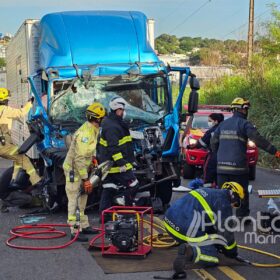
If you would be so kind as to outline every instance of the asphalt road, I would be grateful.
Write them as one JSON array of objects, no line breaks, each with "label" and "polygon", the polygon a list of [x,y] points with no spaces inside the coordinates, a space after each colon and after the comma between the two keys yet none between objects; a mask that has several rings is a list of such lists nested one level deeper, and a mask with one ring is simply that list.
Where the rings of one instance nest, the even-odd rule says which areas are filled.
[{"label": "asphalt road", "polygon": [[[139,273],[105,274],[90,255],[88,251],[77,242],[66,248],[61,250],[47,251],[32,251],[11,249],[5,245],[5,241],[9,236],[9,230],[13,227],[21,224],[19,216],[28,210],[17,209],[13,209],[8,213],[0,213],[0,280],[38,280],[58,280],[62,279],[73,280],[103,279],[107,280],[114,279],[118,280],[141,279],[153,279],[153,275],[170,276],[172,272],[170,271]],[[201,269],[197,271],[188,270],[188,279],[206,279],[210,280],[221,279],[266,279],[280,279],[280,269],[270,269],[256,268],[248,266],[235,266],[231,267],[218,267],[209,269]],[[256,181],[252,182],[254,190],[250,198],[252,215],[255,216],[257,211],[266,209],[267,199],[260,199],[257,195],[257,189],[268,189],[272,186],[280,185],[280,175],[258,168]],[[271,258],[240,250],[240,255],[253,261],[265,263],[274,262]],[[247,244],[253,247],[268,251],[272,253],[279,254],[280,250],[280,237],[276,244]],[[49,221],[61,223],[65,223],[66,218],[66,214],[64,213],[49,217],[42,222]],[[244,233],[237,233],[237,240],[239,244],[244,244]],[[90,214],[90,223],[97,224],[98,219],[96,215]],[[5,166],[10,163],[0,160],[0,174]],[[180,197],[184,193],[174,192],[173,199]],[[59,240],[60,245],[63,241],[67,242],[68,238]],[[184,181],[184,185],[187,185],[187,181]],[[250,227],[245,228],[250,231]],[[25,239],[24,243],[28,242]],[[32,240],[31,244],[35,243]],[[169,263],[172,263],[172,258]]]}]

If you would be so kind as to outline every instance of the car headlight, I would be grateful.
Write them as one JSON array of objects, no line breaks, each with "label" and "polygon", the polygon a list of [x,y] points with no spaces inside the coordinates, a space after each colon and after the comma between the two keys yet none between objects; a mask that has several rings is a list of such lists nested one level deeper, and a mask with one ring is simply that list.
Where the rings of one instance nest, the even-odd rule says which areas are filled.
[{"label": "car headlight", "polygon": [[250,140],[249,140],[247,144],[249,146],[247,147],[253,148],[257,147],[256,146],[254,142]]},{"label": "car headlight", "polygon": [[193,138],[189,138],[189,145],[196,145],[197,144],[197,140]]}]

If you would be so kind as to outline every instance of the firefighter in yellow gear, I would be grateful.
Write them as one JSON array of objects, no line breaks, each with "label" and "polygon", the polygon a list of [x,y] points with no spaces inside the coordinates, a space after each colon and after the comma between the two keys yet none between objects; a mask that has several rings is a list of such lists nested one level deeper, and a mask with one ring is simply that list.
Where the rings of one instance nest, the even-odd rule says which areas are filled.
[{"label": "firefighter in yellow gear", "polygon": [[94,103],[88,107],[86,113],[87,120],[74,134],[70,147],[63,165],[66,179],[66,192],[68,200],[68,223],[71,228],[71,237],[73,239],[77,230],[76,227],[77,222],[76,211],[78,205],[80,217],[80,232],[78,240],[84,242],[89,239],[84,234],[92,234],[96,232],[89,226],[88,218],[84,213],[86,206],[88,194],[92,192],[93,187],[90,182],[88,174],[89,170],[92,166],[92,159],[95,158],[99,132],[99,127],[102,120],[105,115],[105,108],[99,103]]},{"label": "firefighter in yellow gear", "polygon": [[9,92],[6,88],[0,88],[0,143],[0,157],[6,159],[14,161],[14,169],[12,177],[11,186],[16,184],[16,179],[20,169],[24,169],[29,176],[29,179],[32,185],[34,185],[40,181],[40,177],[38,176],[34,167],[29,159],[26,155],[18,153],[18,147],[12,143],[11,134],[12,120],[19,120],[27,115],[32,106],[32,101],[27,102],[23,108],[15,108],[8,106]]}]

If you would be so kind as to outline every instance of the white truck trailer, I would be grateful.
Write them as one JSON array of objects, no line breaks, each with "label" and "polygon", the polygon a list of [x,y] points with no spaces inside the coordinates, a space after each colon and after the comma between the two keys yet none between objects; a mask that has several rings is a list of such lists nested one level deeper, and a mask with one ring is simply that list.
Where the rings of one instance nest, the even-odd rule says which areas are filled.
[{"label": "white truck trailer", "polygon": [[[7,87],[10,91],[11,95],[9,101],[9,105],[19,108],[23,106],[30,97],[31,88],[28,82],[27,77],[35,72],[39,69],[39,54],[38,49],[40,32],[39,29],[39,20],[33,19],[27,19],[22,24],[15,35],[12,39],[7,48],[6,56],[7,66]],[[30,134],[26,122],[28,115],[21,121],[14,121],[12,127],[12,139],[14,143],[19,146],[28,138]],[[32,158],[38,158],[37,148],[34,145],[28,152],[28,156]],[[39,91],[40,89],[40,82],[38,78],[36,85]]]}]

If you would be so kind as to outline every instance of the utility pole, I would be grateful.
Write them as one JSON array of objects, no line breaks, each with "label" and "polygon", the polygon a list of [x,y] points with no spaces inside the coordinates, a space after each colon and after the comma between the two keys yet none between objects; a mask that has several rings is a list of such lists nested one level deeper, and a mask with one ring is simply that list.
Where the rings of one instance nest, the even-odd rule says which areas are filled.
[{"label": "utility pole", "polygon": [[251,66],[253,50],[254,38],[254,0],[250,0],[249,14],[249,18],[248,35],[247,52],[248,64],[249,69]]}]

